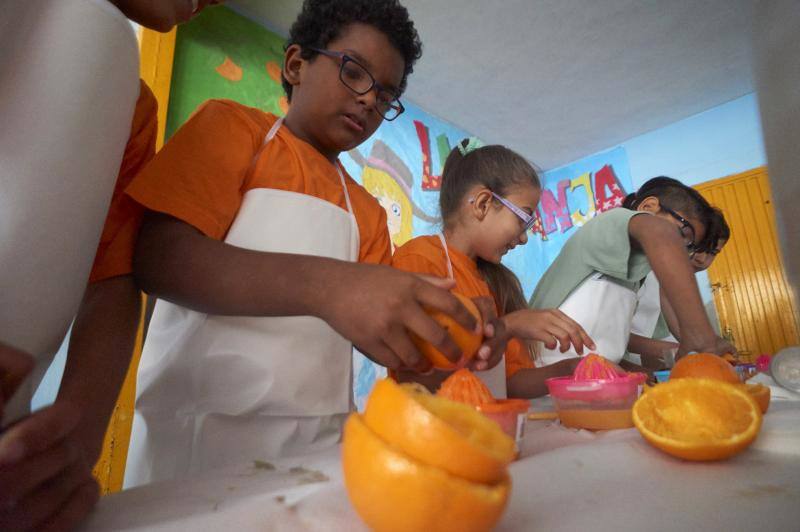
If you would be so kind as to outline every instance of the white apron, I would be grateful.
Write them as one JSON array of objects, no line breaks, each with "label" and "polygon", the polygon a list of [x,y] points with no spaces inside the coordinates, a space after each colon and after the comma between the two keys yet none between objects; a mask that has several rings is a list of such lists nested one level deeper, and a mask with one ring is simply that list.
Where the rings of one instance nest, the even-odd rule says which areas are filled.
[{"label": "white apron", "polygon": [[[125,487],[184,476],[231,463],[312,453],[339,443],[343,420],[352,408],[352,345],[322,320],[314,317],[237,317],[202,314],[159,299],[156,305],[139,367],[135,413]],[[253,250],[321,256],[350,261],[357,260],[359,248],[358,229],[341,169],[337,166],[349,211],[327,201],[306,194],[263,188],[248,191],[224,242]],[[263,145],[270,141],[281,125],[280,119],[268,132]]]},{"label": "white apron", "polygon": [[[499,363],[491,369],[484,371],[478,371],[474,373],[486,384],[495,398],[507,398],[505,357],[503,357]],[[444,250],[447,263],[448,279],[454,279],[452,265],[444,235],[439,232],[438,236]]]},{"label": "white apron", "polygon": [[[635,310],[637,295],[635,291],[599,273],[595,273],[584,281],[558,308],[581,325],[596,344],[596,352],[615,363],[619,363],[626,351],[631,327],[631,320]],[[572,346],[565,354],[556,349],[548,349],[542,345],[542,360],[544,365],[549,365],[565,359],[579,356]]]},{"label": "white apron", "polygon": [[[656,327],[661,312],[660,285],[654,273],[650,272],[645,279],[637,294],[637,302],[631,322],[631,328],[630,333],[639,335],[648,338],[652,337]],[[625,358],[635,364],[641,364],[641,355],[634,353],[626,353]]]}]

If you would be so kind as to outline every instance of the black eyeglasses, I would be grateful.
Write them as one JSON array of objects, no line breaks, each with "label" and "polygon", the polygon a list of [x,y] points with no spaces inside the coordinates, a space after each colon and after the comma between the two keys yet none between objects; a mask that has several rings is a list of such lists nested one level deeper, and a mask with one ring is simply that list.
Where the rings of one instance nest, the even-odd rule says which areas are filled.
[{"label": "black eyeglasses", "polygon": [[366,68],[353,58],[343,52],[332,51],[315,48],[308,48],[318,53],[341,61],[339,77],[341,82],[352,91],[359,95],[364,95],[375,89],[377,94],[375,108],[385,120],[392,121],[404,112],[404,107],[395,92],[380,85]]},{"label": "black eyeglasses", "polygon": [[695,243],[696,234],[694,228],[690,222],[673,210],[661,204],[661,208],[670,215],[681,223],[680,231],[681,235],[686,243],[687,250],[693,255],[697,250],[697,247]]}]

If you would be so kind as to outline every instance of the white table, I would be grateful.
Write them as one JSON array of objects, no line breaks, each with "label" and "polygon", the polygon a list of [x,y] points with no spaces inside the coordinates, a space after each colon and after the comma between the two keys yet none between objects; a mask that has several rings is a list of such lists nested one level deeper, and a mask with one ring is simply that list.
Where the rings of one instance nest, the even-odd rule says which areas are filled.
[{"label": "white table", "polygon": [[[567,429],[554,422],[528,422],[522,447],[522,458],[510,466],[514,485],[508,508],[497,529],[503,531],[532,530],[727,530],[800,530],[800,396],[773,386],[773,399],[758,440],[745,452],[725,462],[691,463],[669,457],[646,444],[635,429],[597,433]],[[349,504],[342,482],[338,448],[312,456],[278,464],[274,470],[251,461],[189,481],[169,482],[129,490],[103,498],[83,530],[231,531],[250,530],[367,530]]]}]

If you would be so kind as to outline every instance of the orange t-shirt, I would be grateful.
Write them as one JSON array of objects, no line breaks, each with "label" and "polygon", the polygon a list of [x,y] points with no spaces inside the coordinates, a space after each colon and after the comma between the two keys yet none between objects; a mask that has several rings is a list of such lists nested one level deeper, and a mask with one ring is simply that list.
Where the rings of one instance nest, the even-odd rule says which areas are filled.
[{"label": "orange t-shirt", "polygon": [[146,164],[154,157],[157,133],[157,101],[149,87],[140,79],[140,92],[136,105],[129,139],[124,154],[90,276],[89,283],[132,273],[132,260],[134,248],[144,209],[124,193],[125,189]]},{"label": "orange t-shirt", "polygon": [[[428,274],[440,277],[448,277],[447,258],[438,235],[416,237],[397,249],[392,258],[392,266],[405,271]],[[482,277],[475,262],[464,254],[448,245],[448,252],[452,268],[453,277],[456,283],[456,291],[465,296],[471,298],[486,296],[494,297],[488,285]],[[513,338],[508,344],[505,352],[506,372],[507,379],[520,369],[534,367],[533,362],[521,342]]]},{"label": "orange t-shirt", "polygon": [[[168,214],[193,226],[209,237],[219,240],[223,239],[237,214],[245,193],[253,188],[270,188],[302,193],[317,197],[346,209],[347,205],[340,178],[335,166],[309,144],[294,136],[287,127],[281,127],[270,143],[262,144],[277,116],[227,100],[209,100],[202,105],[133,181],[126,191],[135,200],[147,209]],[[345,173],[347,186],[360,234],[359,262],[389,264],[391,256],[386,214],[375,198]]]}]

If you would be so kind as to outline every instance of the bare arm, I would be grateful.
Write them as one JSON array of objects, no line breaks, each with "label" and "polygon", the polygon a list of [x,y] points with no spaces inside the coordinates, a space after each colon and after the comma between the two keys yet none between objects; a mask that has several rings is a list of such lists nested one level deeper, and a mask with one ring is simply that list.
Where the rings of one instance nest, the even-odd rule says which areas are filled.
[{"label": "bare arm", "polygon": [[642,356],[642,366],[649,366],[644,359],[648,359],[653,363],[660,364],[664,356],[664,352],[670,349],[673,349],[679,346],[677,343],[649,338],[632,333],[630,336],[627,351],[638,354]]},{"label": "bare arm", "polygon": [[57,401],[66,401],[76,406],[81,413],[78,431],[88,460],[93,464],[99,457],[106,429],[130,363],[140,316],[141,297],[132,276],[126,275],[100,281],[88,286],[72,328],[66,365]]},{"label": "bare arm", "polygon": [[459,360],[461,353],[449,335],[424,311],[423,306],[437,309],[451,315],[465,328],[476,329],[476,320],[448,291],[411,274],[388,267],[354,263],[313,256],[263,252],[243,249],[206,237],[192,226],[169,216],[151,212],[146,215],[140,233],[134,260],[134,270],[138,284],[148,293],[198,311],[222,315],[261,316],[284,316],[309,315],[321,318],[362,350],[387,367],[421,367],[426,364],[408,336],[409,330],[429,341],[451,360]]},{"label": "bare arm", "polygon": [[553,377],[570,376],[581,359],[576,357],[566,359],[550,365],[538,368],[523,368],[514,373],[507,381],[507,393],[509,398],[533,398],[543,396],[547,394],[548,390],[545,383],[546,379]]},{"label": "bare arm", "polygon": [[661,286],[659,290],[660,294],[660,300],[661,310],[669,330],[676,339],[680,339],[680,328],[677,316]]},{"label": "bare arm", "polygon": [[[56,401],[53,405],[37,411],[15,422],[0,433],[0,530],[38,530],[43,529],[54,530],[72,530],[87,515],[98,499],[97,484],[91,473],[91,465],[82,451],[78,429],[80,411],[69,403]],[[33,359],[26,354],[0,343],[0,411],[4,400],[11,395],[33,365]]]},{"label": "bare arm", "polygon": [[632,238],[644,251],[669,303],[675,311],[681,333],[680,353],[695,351],[718,352],[716,336],[706,315],[685,246],[673,224],[654,216],[634,216],[629,222],[629,231]]}]

